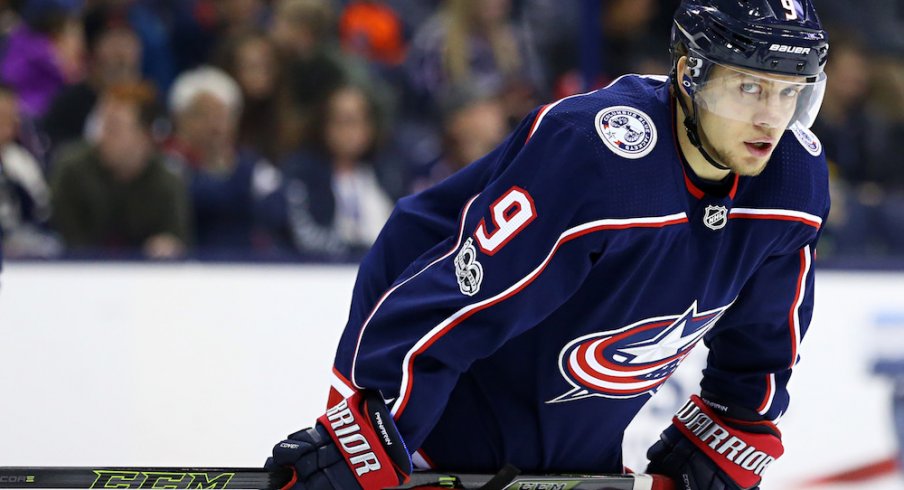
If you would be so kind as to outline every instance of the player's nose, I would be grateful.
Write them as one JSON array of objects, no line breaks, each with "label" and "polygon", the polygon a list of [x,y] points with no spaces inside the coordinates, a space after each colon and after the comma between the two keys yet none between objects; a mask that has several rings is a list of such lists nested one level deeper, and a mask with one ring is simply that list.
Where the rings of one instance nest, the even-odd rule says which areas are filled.
[{"label": "player's nose", "polygon": [[753,124],[758,127],[768,129],[785,129],[784,126],[790,118],[792,109],[788,107],[782,102],[781,98],[772,94],[766,94],[759,102],[753,115]]},{"label": "player's nose", "polygon": [[784,123],[786,119],[785,115],[779,108],[766,105],[764,105],[754,113],[753,124],[758,127],[766,129],[777,129]]}]

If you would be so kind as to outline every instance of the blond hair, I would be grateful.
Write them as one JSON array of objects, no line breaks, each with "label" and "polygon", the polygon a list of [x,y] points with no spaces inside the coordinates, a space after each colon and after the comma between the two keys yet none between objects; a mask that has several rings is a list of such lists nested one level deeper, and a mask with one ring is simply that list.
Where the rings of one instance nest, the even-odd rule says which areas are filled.
[{"label": "blond hair", "polygon": [[[443,8],[446,22],[446,36],[443,51],[444,66],[452,83],[461,83],[466,81],[471,77],[470,56],[470,38],[479,24],[475,21],[480,4],[479,0],[447,0]],[[496,65],[500,72],[506,77],[516,74],[521,67],[521,58],[514,34],[509,26],[503,23],[493,25],[484,33],[491,47]]]}]

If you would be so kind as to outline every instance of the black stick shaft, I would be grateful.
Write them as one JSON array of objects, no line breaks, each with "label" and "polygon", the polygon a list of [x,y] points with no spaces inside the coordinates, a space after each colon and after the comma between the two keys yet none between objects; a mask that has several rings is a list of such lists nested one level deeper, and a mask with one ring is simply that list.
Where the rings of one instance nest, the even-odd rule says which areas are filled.
[{"label": "black stick shaft", "polygon": [[[98,489],[141,490],[145,489],[188,490],[201,489],[234,490],[275,490],[285,485],[291,476],[286,470],[267,471],[260,468],[188,468],[166,467],[0,467],[0,489]],[[521,475],[502,488],[525,490],[551,489],[558,490],[666,490],[673,488],[666,478],[656,475]],[[400,490],[424,487],[459,489],[479,489],[495,476],[488,474],[467,474],[424,472],[415,472],[408,483],[396,488]]]},{"label": "black stick shaft", "polygon": [[208,468],[138,467],[0,467],[0,489],[9,488],[44,488],[77,489],[105,488],[110,489],[276,489],[288,481],[288,475],[282,471],[272,473],[259,468]]}]

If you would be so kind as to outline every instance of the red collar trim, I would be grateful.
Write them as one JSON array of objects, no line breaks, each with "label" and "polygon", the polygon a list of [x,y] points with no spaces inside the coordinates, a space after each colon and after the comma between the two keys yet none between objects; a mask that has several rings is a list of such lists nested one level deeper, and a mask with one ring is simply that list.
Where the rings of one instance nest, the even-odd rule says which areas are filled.
[{"label": "red collar trim", "polygon": [[734,181],[731,189],[729,193],[729,198],[734,201],[735,195],[736,195],[739,183],[739,175],[737,174],[733,174],[734,178]]},{"label": "red collar trim", "polygon": [[705,194],[702,190],[695,186],[687,174],[684,168],[682,168],[683,175],[687,190],[697,199],[702,199]]}]

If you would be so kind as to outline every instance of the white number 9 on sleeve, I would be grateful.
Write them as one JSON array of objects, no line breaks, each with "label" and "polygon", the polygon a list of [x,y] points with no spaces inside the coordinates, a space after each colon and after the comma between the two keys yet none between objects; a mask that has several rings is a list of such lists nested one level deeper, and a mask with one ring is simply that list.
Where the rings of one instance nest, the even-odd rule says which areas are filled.
[{"label": "white number 9 on sleeve", "polygon": [[513,238],[532,221],[536,218],[537,214],[533,200],[527,191],[521,188],[514,186],[491,205],[492,219],[494,227],[494,231],[488,233],[485,219],[481,220],[475,232],[475,237],[481,250],[488,255],[493,255]]}]

